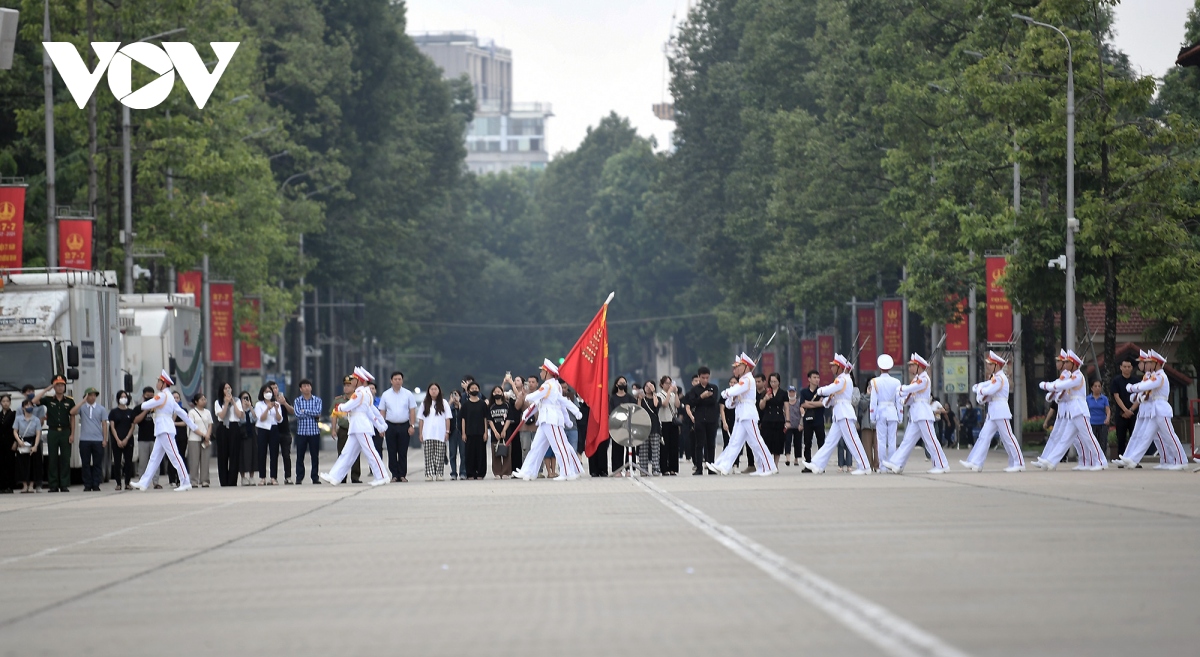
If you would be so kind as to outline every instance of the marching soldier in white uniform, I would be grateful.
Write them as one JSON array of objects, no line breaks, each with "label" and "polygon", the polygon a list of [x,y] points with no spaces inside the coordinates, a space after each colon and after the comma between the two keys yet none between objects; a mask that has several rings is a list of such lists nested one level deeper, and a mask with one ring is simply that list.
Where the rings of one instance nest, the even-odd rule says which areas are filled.
[{"label": "marching soldier in white uniform", "polygon": [[1062,355],[1064,369],[1058,380],[1039,383],[1040,389],[1058,394],[1059,406],[1055,429],[1065,424],[1065,433],[1060,434],[1052,447],[1049,440],[1046,451],[1036,464],[1039,468],[1045,468],[1060,461],[1070,444],[1075,444],[1079,457],[1079,464],[1073,469],[1095,471],[1106,469],[1109,465],[1089,424],[1089,412],[1086,402],[1086,378],[1078,369],[1082,364],[1082,359],[1071,350],[1066,350]]},{"label": "marching soldier in white uniform", "polygon": [[1125,452],[1118,458],[1127,469],[1136,468],[1152,441],[1158,445],[1161,462],[1154,469],[1183,470],[1188,462],[1188,458],[1171,422],[1173,411],[1169,402],[1170,384],[1162,368],[1167,360],[1156,351],[1142,352],[1140,359],[1145,362],[1146,376],[1137,384],[1127,384],[1127,392],[1139,393],[1143,397],[1139,411],[1138,423]]},{"label": "marching soldier in white uniform", "polygon": [[328,483],[335,486],[342,482],[361,453],[366,454],[369,467],[376,478],[369,485],[377,486],[389,483],[390,475],[375,447],[372,439],[377,431],[386,431],[386,423],[375,407],[369,384],[375,378],[362,367],[355,367],[353,377],[359,381],[355,392],[348,401],[333,408],[335,415],[349,415],[348,442],[329,473],[320,473],[319,478]]},{"label": "marching soldier in white uniform", "polygon": [[855,390],[853,381],[849,371],[853,366],[844,356],[835,353],[833,360],[829,364],[835,376],[835,380],[829,385],[817,389],[816,394],[825,398],[825,405],[833,408],[831,429],[824,444],[813,457],[812,462],[800,461],[802,466],[818,474],[823,473],[840,440],[845,442],[857,467],[849,474],[856,475],[871,474],[872,470],[857,430],[857,418],[851,401]]},{"label": "marching soldier in white uniform", "polygon": [[870,417],[876,428],[878,448],[878,463],[890,460],[896,449],[897,428],[901,418],[899,392],[901,383],[889,374],[895,363],[890,355],[882,354],[876,359],[881,375],[873,378],[869,384],[870,402]]},{"label": "marching soldier in white uniform", "polygon": [[967,459],[959,462],[965,467],[976,472],[982,471],[992,439],[997,436],[1008,454],[1008,465],[1003,471],[1008,472],[1020,472],[1025,470],[1023,456],[1011,427],[1012,416],[1008,401],[1010,386],[1009,380],[1004,370],[1006,361],[993,351],[989,351],[985,360],[985,371],[989,378],[972,387],[978,403],[987,407],[987,418],[976,442]]},{"label": "marching soldier in white uniform", "polygon": [[197,426],[176,402],[170,389],[174,382],[164,369],[156,383],[157,392],[153,398],[142,403],[141,408],[145,410],[153,410],[153,417],[155,438],[152,452],[142,477],[129,485],[143,492],[149,487],[154,476],[158,473],[161,461],[165,455],[178,472],[180,485],[173,490],[180,492],[192,489],[186,464],[179,454],[175,440],[176,430],[173,419],[177,416],[193,431],[197,430]]},{"label": "marching soldier in white uniform", "polygon": [[949,471],[946,456],[936,436],[933,424],[934,418],[931,406],[931,381],[927,371],[929,364],[920,354],[912,353],[908,364],[910,373],[913,377],[909,384],[901,386],[900,393],[909,409],[909,421],[901,444],[890,460],[882,462],[882,466],[898,474],[902,472],[910,455],[918,440],[922,441],[932,456],[933,467],[926,472],[933,474],[942,474]]},{"label": "marching soldier in white uniform", "polygon": [[535,406],[538,417],[536,433],[529,450],[529,454],[520,470],[512,475],[513,479],[535,480],[542,465],[542,459],[533,455],[544,455],[548,446],[553,451],[558,464],[560,473],[554,480],[575,480],[581,475],[582,463],[566,436],[563,427],[569,422],[568,413],[579,419],[583,416],[578,407],[563,396],[557,367],[549,359],[545,359],[541,369],[542,385],[524,398],[528,406],[527,417]]},{"label": "marching soldier in white uniform", "polygon": [[779,473],[773,457],[767,449],[758,427],[759,416],[756,401],[756,385],[752,374],[756,363],[743,351],[733,363],[733,374],[739,382],[720,393],[727,408],[735,410],[735,422],[732,428],[730,438],[725,448],[712,463],[706,463],[705,467],[713,473],[724,475],[731,474],[734,462],[740,454],[743,447],[748,445],[754,456],[755,472],[750,476],[769,476]]}]

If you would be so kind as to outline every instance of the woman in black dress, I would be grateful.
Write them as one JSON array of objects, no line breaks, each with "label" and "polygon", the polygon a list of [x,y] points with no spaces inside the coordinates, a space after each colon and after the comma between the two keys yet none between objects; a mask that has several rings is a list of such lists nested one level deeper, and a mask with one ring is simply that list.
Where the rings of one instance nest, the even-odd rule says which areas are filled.
[{"label": "woman in black dress", "polygon": [[771,373],[768,378],[768,384],[759,403],[760,415],[760,428],[764,440],[774,459],[777,468],[784,446],[784,435],[786,419],[785,409],[788,398],[781,388],[781,376],[777,373]]},{"label": "woman in black dress", "polygon": [[487,423],[490,415],[487,403],[480,395],[480,387],[477,382],[469,381],[466,399],[462,400],[460,413],[462,429],[462,435],[465,439],[465,459],[463,476],[467,479],[478,480],[485,478],[487,469]]}]

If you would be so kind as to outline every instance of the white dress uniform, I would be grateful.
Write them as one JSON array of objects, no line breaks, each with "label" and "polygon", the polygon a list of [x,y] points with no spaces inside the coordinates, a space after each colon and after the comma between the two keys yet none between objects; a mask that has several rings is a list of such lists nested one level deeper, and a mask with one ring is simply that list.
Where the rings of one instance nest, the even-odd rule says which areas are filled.
[{"label": "white dress uniform", "polygon": [[901,418],[899,393],[902,383],[890,375],[889,370],[895,365],[892,359],[887,353],[879,356],[877,363],[882,374],[872,379],[868,387],[870,395],[870,417],[876,428],[879,462],[890,460],[896,449],[897,429]]},{"label": "white dress uniform", "polygon": [[348,401],[336,407],[335,411],[349,415],[348,440],[341,454],[330,471],[319,475],[322,480],[335,486],[341,483],[361,454],[366,454],[369,466],[375,478],[369,485],[377,486],[389,483],[391,476],[375,448],[372,438],[377,431],[386,431],[386,423],[374,405],[374,400],[368,384],[374,378],[364,368],[356,367],[353,374],[362,384],[356,390]]},{"label": "white dress uniform", "polygon": [[[578,420],[583,416],[579,408],[563,396],[561,385],[556,378],[547,378],[539,388],[525,397],[526,404],[537,407],[537,430],[530,447],[529,454],[545,454],[547,447],[551,449],[556,459],[561,473],[555,480],[576,480],[582,472],[582,463],[576,451],[572,448],[563,428],[568,421],[568,412]],[[542,466],[542,459],[529,457],[524,462],[521,469],[512,475],[514,479],[535,480]],[[555,376],[559,375],[557,368],[548,358],[541,367]]]},{"label": "white dress uniform", "polygon": [[[1140,394],[1143,398],[1139,407],[1138,422],[1125,451],[1120,458],[1127,468],[1134,468],[1142,458],[1152,441],[1158,446],[1161,462],[1156,469],[1183,470],[1188,462],[1188,458],[1171,422],[1173,411],[1169,402],[1170,384],[1166,373],[1160,369],[1149,373],[1139,383],[1127,385],[1127,392]],[[1155,351],[1146,352],[1146,360],[1165,364],[1165,359]]]},{"label": "white dress uniform", "polygon": [[186,464],[179,453],[175,440],[176,430],[173,419],[178,416],[193,432],[198,428],[185,411],[175,402],[170,387],[174,383],[164,369],[159,377],[168,387],[157,392],[153,398],[140,404],[143,410],[153,410],[155,440],[145,471],[139,480],[131,484],[135,489],[144,491],[149,487],[159,468],[164,455],[175,468],[179,476],[180,484],[174,491],[184,491],[192,489]]},{"label": "white dress uniform", "polygon": [[980,382],[973,387],[977,402],[982,405],[986,403],[987,417],[974,446],[965,461],[960,461],[964,466],[977,472],[982,471],[992,439],[997,437],[1006,450],[1008,457],[1006,472],[1016,472],[1025,470],[1023,456],[1011,427],[1012,414],[1009,405],[1010,382],[1003,369],[1007,362],[990,350],[987,359],[998,366],[997,371],[986,381]]},{"label": "white dress uniform", "polygon": [[[1052,382],[1044,382],[1040,384],[1041,389],[1051,392],[1059,393],[1059,408],[1056,429],[1060,423],[1066,425],[1066,434],[1061,434],[1051,450],[1049,443],[1039,466],[1044,468],[1046,463],[1058,463],[1065,454],[1068,446],[1073,443],[1079,454],[1079,464],[1073,469],[1080,470],[1102,470],[1108,467],[1107,460],[1090,427],[1090,413],[1086,403],[1086,378],[1079,370],[1064,371],[1065,375]],[[1083,361],[1072,351],[1068,350],[1065,356],[1067,360],[1078,365]]]},{"label": "white dress uniform", "polygon": [[[852,402],[854,391],[854,385],[851,375],[847,372],[843,372],[829,385],[818,388],[816,394],[825,398],[826,407],[832,407],[832,423],[824,444],[813,456],[812,461],[804,465],[815,473],[823,473],[839,442],[844,441],[857,467],[851,474],[858,475],[871,474],[871,467],[857,430],[857,419]],[[835,354],[833,362],[846,370],[851,368],[849,361],[839,354]]]},{"label": "white dress uniform", "polygon": [[709,470],[722,475],[731,475],[734,462],[741,453],[743,446],[748,446],[754,456],[755,471],[752,476],[769,476],[779,473],[773,457],[767,449],[758,427],[759,416],[756,400],[756,386],[752,371],[755,365],[753,360],[743,352],[736,361],[751,368],[739,378],[738,383],[720,393],[727,408],[732,408],[735,412],[735,422],[728,442],[723,450],[711,464],[705,464]]},{"label": "white dress uniform", "polygon": [[[881,464],[893,472],[900,473],[903,469],[918,440],[922,441],[931,454],[933,466],[928,472],[932,474],[939,474],[947,472],[949,468],[946,456],[936,436],[933,424],[934,418],[931,406],[931,381],[927,371],[922,371],[915,376],[910,384],[901,386],[900,393],[906,400],[905,404],[909,409],[909,419],[902,442],[890,460]],[[915,363],[928,370],[928,362],[915,352],[910,358],[910,363]]]}]

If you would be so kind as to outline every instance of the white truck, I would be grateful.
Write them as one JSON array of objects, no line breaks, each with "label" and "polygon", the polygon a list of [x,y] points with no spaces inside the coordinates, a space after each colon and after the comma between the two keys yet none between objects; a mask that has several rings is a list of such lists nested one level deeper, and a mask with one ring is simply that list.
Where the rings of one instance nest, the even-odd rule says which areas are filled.
[{"label": "white truck", "polygon": [[[85,389],[93,387],[99,391],[101,403],[108,407],[114,406],[116,392],[122,388],[122,344],[119,320],[117,277],[114,271],[25,269],[2,271],[0,277],[0,391],[11,394],[17,409],[23,385],[30,384],[38,391],[48,386],[56,374],[68,378],[67,394],[80,403]],[[77,443],[72,449],[71,467],[80,467]]]},{"label": "white truck", "polygon": [[121,323],[127,326],[124,333],[124,369],[131,374],[134,399],[141,399],[140,389],[153,386],[161,371],[165,370],[172,374],[182,397],[188,401],[195,392],[204,390],[202,381],[204,354],[201,311],[195,304],[193,294],[122,294],[120,298]]}]

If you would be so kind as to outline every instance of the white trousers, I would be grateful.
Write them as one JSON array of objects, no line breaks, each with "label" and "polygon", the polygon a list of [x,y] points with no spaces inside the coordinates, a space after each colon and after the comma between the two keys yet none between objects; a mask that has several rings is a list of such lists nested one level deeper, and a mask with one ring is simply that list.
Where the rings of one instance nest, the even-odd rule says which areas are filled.
[{"label": "white trousers", "polygon": [[[1038,460],[1049,462],[1055,464],[1060,461],[1067,448],[1066,446],[1059,448],[1060,443],[1070,444],[1071,438],[1067,429],[1066,421],[1058,421],[1052,428],[1045,445],[1043,451]],[[1057,460],[1050,462],[1048,456],[1056,452],[1060,454]]]},{"label": "white trousers", "polygon": [[1069,447],[1074,444],[1079,455],[1079,465],[1084,467],[1107,466],[1107,461],[1091,429],[1088,415],[1078,415],[1070,418],[1063,417],[1058,420],[1051,434],[1052,439],[1061,426],[1063,431],[1056,440],[1048,440],[1046,449],[1043,454],[1043,460],[1053,464],[1060,462]]},{"label": "white trousers", "polygon": [[882,419],[876,422],[877,446],[877,450],[879,462],[890,461],[897,448],[896,442],[897,438],[898,421],[885,419]]},{"label": "white trousers", "polygon": [[1011,421],[1007,419],[1000,419],[996,420],[987,420],[981,430],[979,436],[966,461],[979,468],[983,468],[992,439],[998,436],[1007,453],[1009,467],[1024,466],[1023,456],[1011,428]]},{"label": "white trousers", "polygon": [[922,441],[931,454],[933,467],[939,469],[948,469],[948,464],[945,453],[936,437],[932,420],[910,420],[907,425],[902,442],[893,455],[889,462],[901,469],[904,468],[918,440]]},{"label": "white trousers", "polygon": [[366,454],[369,467],[377,480],[390,479],[390,474],[386,469],[380,456],[375,448],[371,437],[366,434],[349,434],[347,442],[340,455],[329,473],[330,480],[336,483],[342,482],[350,471],[353,465],[358,459],[360,454]]},{"label": "white trousers", "polygon": [[855,422],[849,419],[833,420],[824,444],[813,456],[810,466],[817,470],[824,470],[840,442],[845,442],[857,467],[869,471],[871,467],[860,439]]},{"label": "white trousers", "polygon": [[712,464],[722,472],[727,473],[731,472],[734,463],[738,458],[744,446],[748,446],[754,456],[756,472],[760,473],[777,470],[773,457],[767,449],[755,421],[747,419],[736,421],[730,435],[728,443]]},{"label": "white trousers", "polygon": [[1188,463],[1188,458],[1169,418],[1163,417],[1145,417],[1139,419],[1131,436],[1125,452],[1122,456],[1134,462],[1140,462],[1152,442],[1157,446],[1160,456],[1161,463],[1168,465],[1180,465]]},{"label": "white trousers", "polygon": [[149,488],[152,481],[157,475],[164,454],[179,474],[180,480],[180,486],[189,486],[191,482],[186,465],[179,454],[174,435],[165,433],[156,435],[152,450],[145,470],[138,483],[144,488]]},{"label": "white trousers", "polygon": [[536,478],[543,464],[541,456],[545,454],[547,447],[551,449],[557,462],[560,473],[568,479],[574,479],[582,473],[582,465],[579,456],[571,446],[562,427],[547,423],[539,424],[528,453],[537,456],[537,458],[526,458],[520,470],[513,476],[528,479]]}]

